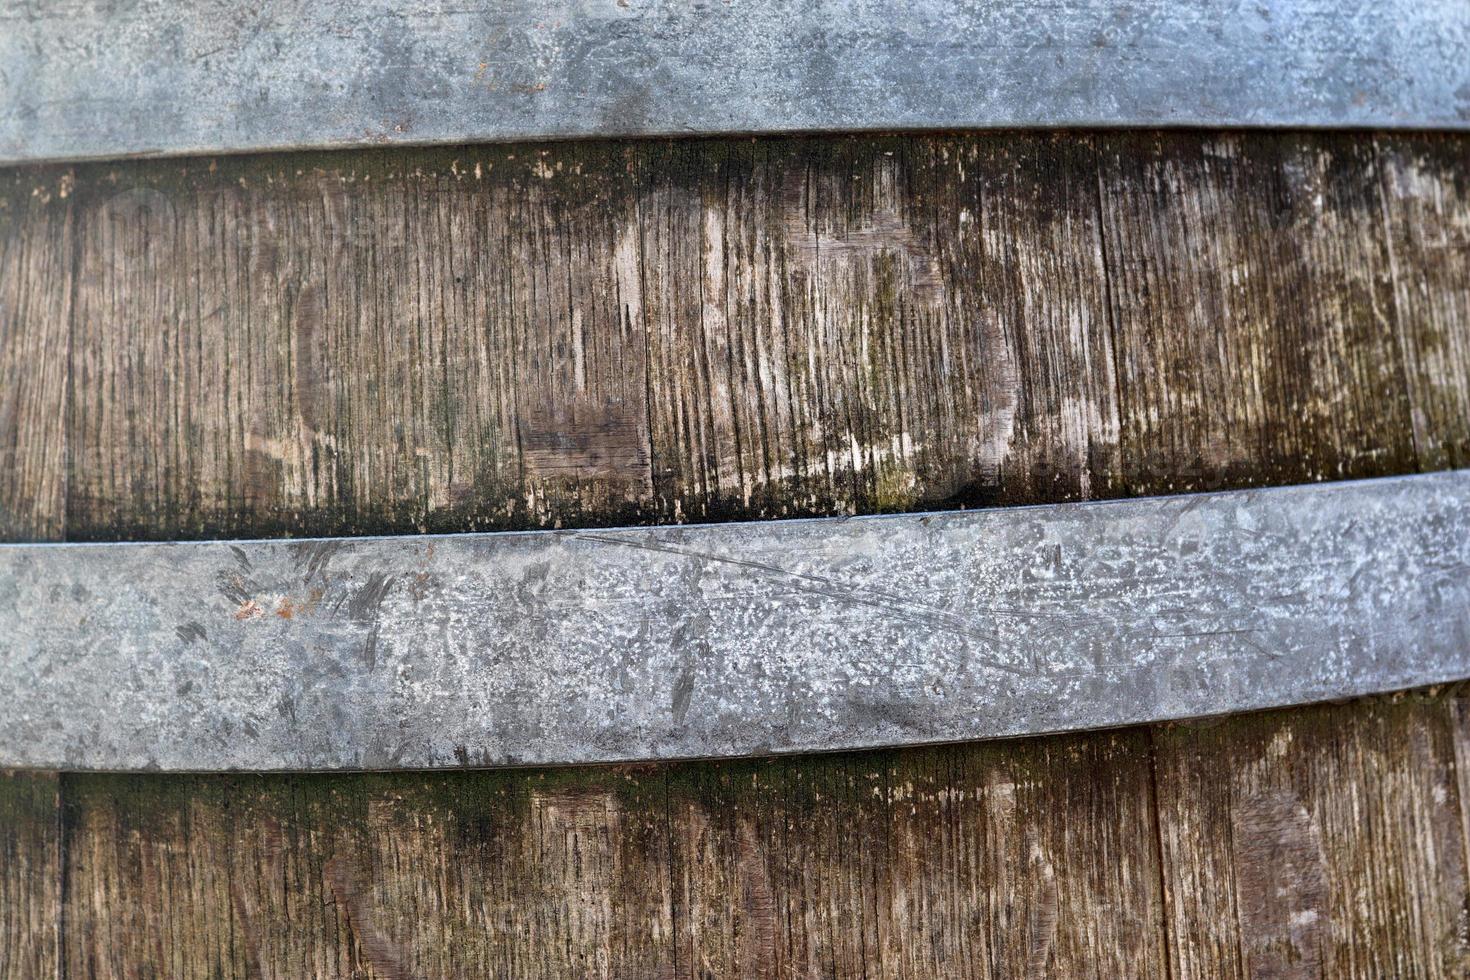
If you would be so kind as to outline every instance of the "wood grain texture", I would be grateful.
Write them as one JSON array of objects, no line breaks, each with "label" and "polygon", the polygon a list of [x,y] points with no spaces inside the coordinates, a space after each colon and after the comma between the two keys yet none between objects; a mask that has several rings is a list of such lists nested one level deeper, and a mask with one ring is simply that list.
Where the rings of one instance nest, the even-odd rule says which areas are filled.
[{"label": "wood grain texture", "polygon": [[[993,136],[597,144],[167,162],[24,171],[41,194],[0,223],[4,262],[27,273],[0,279],[0,321],[6,358],[71,351],[65,365],[0,391],[28,476],[0,475],[6,533],[105,538],[482,529],[732,519],[1035,502],[1376,475],[1464,464],[1470,445],[1470,247],[1463,138],[1355,135],[998,135]],[[335,778],[64,777],[66,976],[626,975],[630,976],[1459,975],[1466,971],[1467,759],[1463,706],[1410,698],[1249,717],[1210,727],[717,766]],[[17,817],[6,840],[53,840]]]},{"label": "wood grain texture", "polygon": [[583,166],[572,202],[554,193],[574,180],[539,176],[540,158],[499,160],[439,173],[387,170],[273,172],[273,160],[262,171],[155,186],[147,179],[120,190],[100,184],[81,243],[76,369],[79,392],[73,428],[80,445],[71,504],[78,535],[175,535],[547,525],[587,512],[615,520],[628,496],[646,496],[648,477],[641,326],[625,319],[616,286],[614,231],[630,204],[617,150],[605,149]]},{"label": "wood grain texture", "polygon": [[59,824],[59,781],[56,774],[0,772],[0,979],[22,980],[57,976],[61,917],[61,858]]},{"label": "wood grain texture", "polygon": [[[71,178],[63,173],[38,176],[28,171],[0,172],[0,541],[45,541],[61,539],[64,533],[69,330],[73,279]],[[61,915],[61,849],[58,776],[52,773],[0,772],[0,980],[26,980],[57,975]]]},{"label": "wood grain texture", "polygon": [[676,881],[676,924],[681,972],[690,976],[883,977],[1162,975],[1166,969],[1146,732],[1138,731],[923,750],[676,768],[671,775],[670,814]]},{"label": "wood grain texture", "polygon": [[1152,848],[1147,735],[1137,732],[1026,743],[711,766],[365,777],[68,777],[69,912],[68,974],[77,976],[344,976],[1005,976],[1164,968],[1159,868]]},{"label": "wood grain texture", "polygon": [[[1183,492],[1232,485],[1292,483],[1406,472],[1417,466],[1403,366],[1396,334],[1394,283],[1379,202],[1376,155],[1370,142],[1262,135],[1243,142],[1239,137],[1153,136],[1118,137],[1103,151],[1100,190],[1109,250],[1107,272],[1117,328],[1124,479],[1132,492]],[[1440,282],[1441,294],[1462,289]]]},{"label": "wood grain texture", "polygon": [[1393,268],[1398,331],[1413,409],[1413,427],[1419,455],[1425,468],[1463,467],[1470,461],[1470,337],[1464,327],[1470,313],[1470,171],[1470,151],[1461,141],[1428,137],[1379,141],[1384,220]]},{"label": "wood grain texture", "polygon": [[74,539],[489,529],[773,517],[1031,502],[1388,474],[1450,462],[1468,409],[1462,402],[1463,203],[1453,141],[1123,134],[1086,139],[1037,136],[582,145],[138,165],[77,171],[77,279],[67,514]]},{"label": "wood grain texture", "polygon": [[72,179],[66,172],[0,172],[0,541],[59,540],[63,535],[65,515],[69,342],[74,281]]},{"label": "wood grain texture", "polygon": [[87,171],[79,245],[70,531],[73,538],[482,529],[863,512],[984,502],[1071,499],[1117,492],[1117,408],[1089,149],[1068,144],[868,140],[495,149],[429,154],[174,165]]},{"label": "wood grain texture", "polygon": [[1419,695],[1155,730],[1160,822],[1174,977],[1454,977],[1470,968],[1460,765],[1442,699]]},{"label": "wood grain texture", "polygon": [[1461,765],[1443,696],[1427,695],[1245,716],[1220,723],[892,752],[651,768],[348,777],[68,777],[68,976],[148,976],[161,965],[172,976],[535,976],[764,977],[1251,976],[1460,976],[1468,963]]},{"label": "wood grain texture", "polygon": [[672,932],[664,775],[658,771],[606,770],[365,777],[67,777],[69,918],[65,970],[71,976],[457,977],[496,976],[672,976]]}]

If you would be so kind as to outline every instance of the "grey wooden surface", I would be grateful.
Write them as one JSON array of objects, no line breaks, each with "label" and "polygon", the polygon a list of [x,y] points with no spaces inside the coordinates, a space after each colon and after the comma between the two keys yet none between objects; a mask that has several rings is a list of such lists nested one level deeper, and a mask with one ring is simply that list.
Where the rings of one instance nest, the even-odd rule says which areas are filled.
[{"label": "grey wooden surface", "polygon": [[138,0],[57,4],[7,0],[0,7],[0,162],[401,143],[422,144],[551,137],[994,127],[1137,126],[1255,126],[1463,128],[1470,124],[1470,5],[1456,0],[1142,0],[876,3],[859,0],[688,2],[681,0],[472,0],[468,3],[337,0],[328,3]]}]

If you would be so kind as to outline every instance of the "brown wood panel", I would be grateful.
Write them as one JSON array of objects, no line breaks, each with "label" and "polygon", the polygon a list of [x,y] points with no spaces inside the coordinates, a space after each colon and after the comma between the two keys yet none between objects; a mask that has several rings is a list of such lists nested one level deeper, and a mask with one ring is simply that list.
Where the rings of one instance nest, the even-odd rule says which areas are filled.
[{"label": "brown wood panel", "polygon": [[681,976],[860,977],[1162,976],[1166,971],[1158,858],[1154,846],[1151,776],[1146,731],[1134,731],[916,750],[675,768],[671,776],[670,819],[676,878],[676,925]]},{"label": "brown wood panel", "polygon": [[[1116,321],[1125,483],[1134,493],[1195,491],[1231,486],[1306,482],[1411,472],[1417,467],[1407,388],[1397,336],[1391,266],[1382,216],[1374,147],[1370,140],[1253,134],[1202,138],[1196,135],[1118,136],[1106,141],[1099,182],[1108,251],[1107,277]],[[1465,287],[1440,280],[1438,291],[1452,293]]]},{"label": "brown wood panel", "polygon": [[[40,193],[0,227],[6,263],[25,261],[25,286],[0,279],[0,318],[46,311],[8,343],[72,353],[57,382],[18,364],[26,388],[56,403],[23,416],[28,485],[49,486],[54,532],[80,538],[441,530],[763,517],[1045,501],[1386,474],[1455,463],[1470,422],[1463,140],[1349,135],[1001,135],[585,144],[136,163],[25,171]],[[828,757],[638,769],[340,777],[65,777],[65,974],[79,976],[627,975],[923,976],[1283,974],[1431,975],[1461,972],[1465,954],[1464,757],[1443,704],[1414,701],[1281,713],[1217,726]],[[12,839],[43,839],[39,813],[6,824]],[[0,517],[23,513],[11,491]]]},{"label": "brown wood panel", "polygon": [[1003,976],[1164,969],[1160,874],[1151,846],[1153,813],[1145,731],[1032,742],[705,766],[355,777],[68,777],[68,974],[78,976],[480,976]]},{"label": "brown wood panel", "polygon": [[70,533],[75,538],[441,530],[864,512],[1002,500],[1036,501],[1115,493],[1117,410],[1090,152],[1085,143],[881,139],[507,148],[145,165],[81,170]]},{"label": "brown wood panel", "polygon": [[696,155],[683,146],[645,164],[653,176],[640,208],[649,345],[652,440],[658,503],[680,518],[747,517],[882,511],[994,501],[1072,499],[1116,491],[1116,405],[1095,204],[1085,142],[872,140],[742,144]]},{"label": "brown wood panel", "polygon": [[632,204],[619,150],[603,148],[578,155],[577,174],[543,175],[540,156],[501,151],[463,166],[444,156],[437,171],[375,157],[343,169],[269,159],[217,169],[196,164],[127,171],[117,183],[93,171],[80,238],[75,401],[70,506],[75,537],[142,537],[503,527],[618,518],[629,498],[646,497],[649,483],[641,326],[616,298],[628,283],[615,243],[631,223]]},{"label": "brown wood panel", "polygon": [[[1368,139],[1256,135],[759,141],[501,148],[142,165],[81,171],[69,533],[78,538],[439,530],[783,516],[1025,502],[1385,474],[1414,470],[1426,426],[1457,436],[1459,262],[1457,172],[1441,148],[1438,167],[1384,164]],[[1403,228],[1452,244],[1420,260]],[[1391,209],[1387,187],[1419,180]],[[1419,348],[1450,345],[1437,362]]]},{"label": "brown wood panel", "polygon": [[68,357],[74,277],[72,177],[63,171],[0,171],[0,541],[59,540],[64,532],[66,482],[66,416],[69,392]]},{"label": "brown wood panel", "polygon": [[1155,729],[1158,794],[1173,968],[1176,977],[1456,977],[1470,971],[1461,772],[1443,701],[1425,693],[1392,701],[1374,700]]},{"label": "brown wood panel", "polygon": [[[69,329],[73,279],[71,178],[65,172],[0,171],[0,542],[60,540],[64,532]],[[56,976],[61,908],[61,880],[58,780],[56,774],[0,772],[0,980]]]},{"label": "brown wood panel", "polygon": [[1470,148],[1463,140],[1428,136],[1379,140],[1383,208],[1396,287],[1394,295],[1408,383],[1412,395],[1414,431],[1424,468],[1435,469],[1470,466],[1470,334],[1464,327],[1470,320],[1470,159]]},{"label": "brown wood panel", "polygon": [[61,914],[61,867],[58,778],[55,774],[15,773],[0,770],[0,977],[4,980],[24,980],[57,976]]},{"label": "brown wood panel", "polygon": [[664,773],[610,768],[598,770],[367,776],[67,776],[67,975],[82,977],[304,977],[671,976],[673,951]]},{"label": "brown wood panel", "polygon": [[1027,976],[1461,976],[1468,967],[1462,777],[1443,696],[1431,694],[1253,715],[1211,723],[974,745],[750,762],[584,770],[345,777],[68,777],[68,976],[367,976],[988,977]]}]

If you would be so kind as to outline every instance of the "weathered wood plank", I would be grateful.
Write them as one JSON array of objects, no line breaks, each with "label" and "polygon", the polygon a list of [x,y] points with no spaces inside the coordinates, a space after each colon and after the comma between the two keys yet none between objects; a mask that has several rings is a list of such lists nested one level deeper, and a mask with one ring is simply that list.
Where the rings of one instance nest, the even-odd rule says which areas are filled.
[{"label": "weathered wood plank", "polygon": [[1041,970],[1069,976],[1086,965],[1163,971],[1161,912],[1145,732],[1012,744],[714,766],[366,777],[68,777],[68,822],[78,845],[68,851],[68,973],[80,976],[210,975],[533,976],[1009,976]]},{"label": "weathered wood plank", "polygon": [[[73,276],[71,180],[64,173],[0,172],[0,541],[41,541],[61,539],[64,530],[66,454],[65,425],[68,390],[68,350]],[[0,980],[26,980],[57,975],[61,913],[61,869],[58,777],[54,774],[0,771]]]},{"label": "weathered wood plank", "polygon": [[1166,969],[1146,732],[1136,731],[995,744],[673,769],[670,800],[680,964],[684,976],[979,977],[1163,974]]},{"label": "weathered wood plank", "polygon": [[0,977],[4,980],[26,980],[57,975],[62,907],[58,777],[54,774],[0,772]]},{"label": "weathered wood plank", "polygon": [[72,177],[63,171],[0,172],[0,541],[59,540],[64,530],[66,482],[66,417],[69,393],[68,356],[74,278]]},{"label": "weathered wood plank", "polygon": [[[1407,366],[1395,331],[1418,337],[1418,311],[1397,295],[1373,148],[1344,138],[1214,137],[1118,136],[1090,143],[1038,137],[556,147],[263,161],[133,167],[114,185],[103,170],[84,171],[70,484],[72,536],[84,538],[484,529],[837,513],[1060,499],[1406,472],[1416,468]],[[1443,262],[1425,279],[1410,266],[1397,288],[1427,294],[1429,324],[1454,316],[1460,281]],[[1455,185],[1443,166],[1411,199],[1441,200]],[[1415,411],[1436,410],[1416,381]]]},{"label": "weathered wood plank", "polygon": [[[1417,466],[1407,391],[1396,333],[1392,278],[1380,203],[1374,147],[1368,142],[1273,135],[1207,137],[1138,135],[1111,137],[1104,145],[1100,189],[1108,254],[1107,274],[1117,331],[1124,479],[1132,493],[1156,493],[1379,475],[1412,471]],[[1435,280],[1440,293],[1461,291],[1464,285]]]},{"label": "weathered wood plank", "polygon": [[69,777],[69,822],[79,845],[68,850],[68,969],[73,975],[138,976],[160,963],[173,975],[416,975],[867,976],[1163,975],[1166,913],[1173,976],[1460,976],[1467,961],[1463,843],[1455,758],[1442,702],[1431,697],[1288,711],[1160,731],[1154,736],[1164,865],[1158,866],[1149,736],[1144,730],[936,749],[668,768],[356,777]]},{"label": "weathered wood plank", "polygon": [[664,774],[655,770],[599,770],[339,777],[67,777],[68,863],[67,975],[83,977],[208,976],[274,977],[671,976],[673,950]]},{"label": "weathered wood plank", "polygon": [[90,199],[81,247],[76,368],[79,392],[72,433],[88,450],[73,469],[72,511],[79,536],[145,536],[547,525],[589,512],[600,522],[618,519],[621,499],[648,486],[641,332],[627,333],[615,294],[615,226],[626,227],[628,199],[619,151],[603,148],[560,179],[540,176],[541,156],[515,162],[515,152],[424,174],[410,161],[401,173],[382,158],[350,172],[302,170],[190,175],[168,182],[157,172],[119,190],[103,179]]},{"label": "weathered wood plank", "polygon": [[646,164],[653,186],[641,204],[656,488],[661,512],[688,519],[882,511],[983,502],[1075,499],[1115,491],[1116,404],[1094,196],[1086,144],[1032,141],[852,141],[738,144],[717,158],[691,157],[686,148]]},{"label": "weathered wood plank", "polygon": [[432,154],[156,166],[84,171],[73,420],[72,537],[89,538],[473,529],[861,512],[987,501],[1069,499],[1114,491],[1116,410],[1092,182],[1084,146],[879,140],[493,149]]},{"label": "weathered wood plank", "polygon": [[1181,978],[1253,976],[1461,977],[1470,966],[1459,769],[1442,701],[1417,694],[1394,701],[1378,700],[1155,729],[1159,808],[1173,975]]},{"label": "weathered wood plank", "polygon": [[1386,140],[1379,142],[1381,189],[1394,280],[1398,330],[1409,389],[1412,397],[1414,433],[1423,467],[1431,469],[1458,467],[1470,459],[1470,332],[1464,327],[1470,316],[1470,198],[1470,149],[1460,140],[1424,137]]}]

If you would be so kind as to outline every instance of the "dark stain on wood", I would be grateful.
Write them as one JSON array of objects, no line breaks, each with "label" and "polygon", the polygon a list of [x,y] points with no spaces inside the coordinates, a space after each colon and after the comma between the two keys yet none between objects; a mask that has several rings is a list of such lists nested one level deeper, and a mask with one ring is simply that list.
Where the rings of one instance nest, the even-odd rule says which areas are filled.
[{"label": "dark stain on wood", "polygon": [[1159,812],[1171,946],[1178,976],[1463,976],[1470,963],[1466,934],[1467,881],[1461,795],[1451,719],[1456,693],[1440,691],[1158,729],[1155,736]]},{"label": "dark stain on wood", "polygon": [[635,495],[645,496],[651,492],[651,473],[645,412],[642,404],[630,406],[609,402],[543,405],[529,411],[518,424],[519,443],[528,477],[554,485],[558,481],[574,482],[584,480],[627,484]]},{"label": "dark stain on wood", "polygon": [[57,774],[12,773],[0,770],[0,979],[18,980],[59,975],[61,894],[60,837],[58,824],[59,784]]},{"label": "dark stain on wood", "polygon": [[1236,860],[1236,885],[1240,898],[1240,924],[1252,976],[1266,978],[1320,977],[1327,884],[1324,849],[1319,828],[1301,801],[1289,792],[1269,791],[1251,795],[1235,803],[1231,828]]},{"label": "dark stain on wood", "polygon": [[374,976],[389,980],[404,980],[414,975],[404,966],[404,956],[393,941],[384,936],[373,922],[373,902],[371,896],[371,884],[348,856],[335,855],[324,861],[323,870],[329,894],[342,910],[351,931],[352,940],[372,970]]}]

